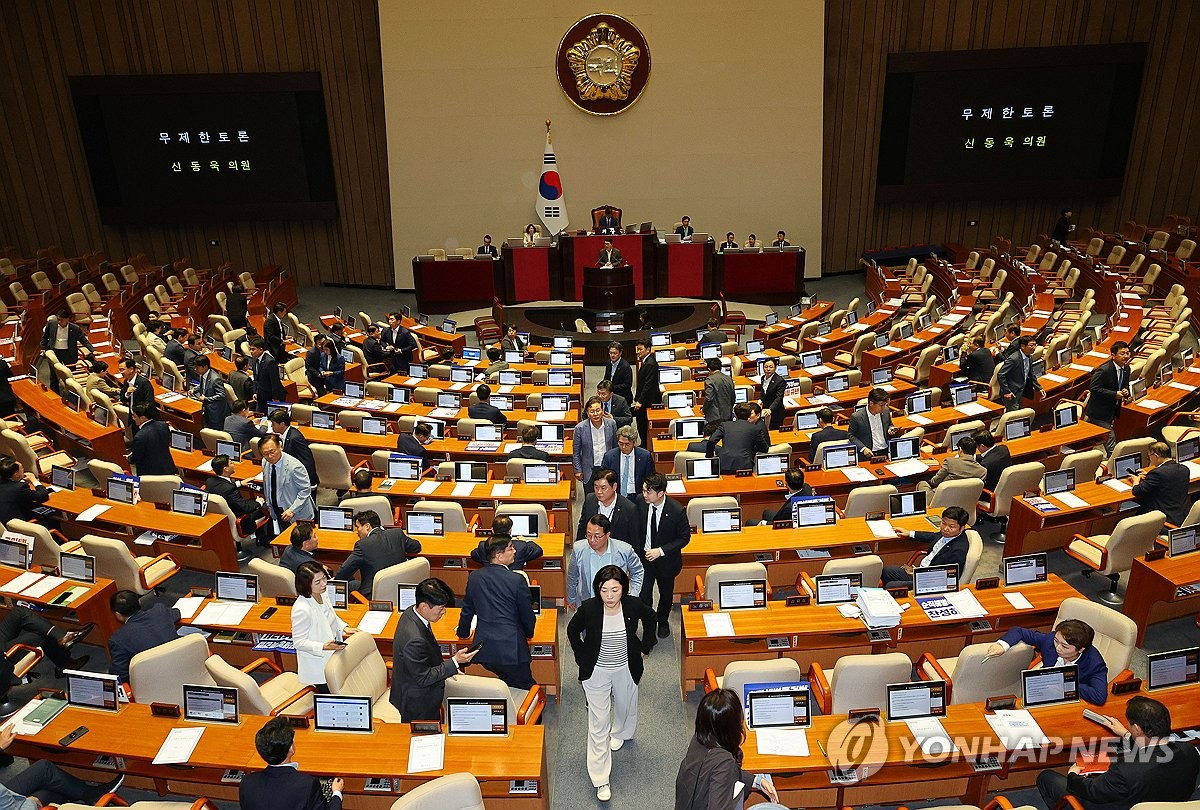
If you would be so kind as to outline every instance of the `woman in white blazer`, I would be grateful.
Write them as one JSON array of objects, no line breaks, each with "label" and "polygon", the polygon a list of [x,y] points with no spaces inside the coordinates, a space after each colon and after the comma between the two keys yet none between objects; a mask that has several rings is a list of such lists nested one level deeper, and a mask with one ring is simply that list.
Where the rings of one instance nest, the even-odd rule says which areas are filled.
[{"label": "woman in white blazer", "polygon": [[329,576],[322,565],[312,562],[300,565],[295,574],[295,583],[298,596],[291,613],[293,643],[296,650],[298,675],[301,683],[314,686],[318,692],[327,692],[324,670],[326,660],[345,647],[343,637],[357,631],[347,626],[335,613],[331,603],[324,597]]}]

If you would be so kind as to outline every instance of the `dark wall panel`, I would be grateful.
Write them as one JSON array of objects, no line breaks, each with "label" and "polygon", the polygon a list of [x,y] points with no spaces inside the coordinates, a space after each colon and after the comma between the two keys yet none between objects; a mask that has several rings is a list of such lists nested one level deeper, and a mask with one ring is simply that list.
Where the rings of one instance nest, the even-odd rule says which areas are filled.
[{"label": "dark wall panel", "polygon": [[[70,256],[98,248],[115,260],[141,251],[162,263],[188,255],[200,267],[228,260],[242,270],[273,262],[294,270],[301,285],[332,283],[393,286],[393,278],[379,30],[374,0],[8,0],[0,5],[0,28],[5,34],[0,63],[0,244],[13,245],[28,258],[39,248],[56,243]],[[253,72],[261,71],[317,71],[322,72],[340,216],[332,221],[248,222],[112,228],[100,224],[72,108],[67,76],[82,75]],[[219,239],[220,247],[208,247],[209,239]]]}]

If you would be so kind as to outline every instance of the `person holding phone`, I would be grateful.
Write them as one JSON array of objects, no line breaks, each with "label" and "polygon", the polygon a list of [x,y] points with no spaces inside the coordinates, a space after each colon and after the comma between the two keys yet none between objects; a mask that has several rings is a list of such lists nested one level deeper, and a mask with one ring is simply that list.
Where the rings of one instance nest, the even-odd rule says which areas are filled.
[{"label": "person holding phone", "polygon": [[291,610],[292,636],[297,658],[297,671],[301,684],[311,685],[320,693],[328,693],[324,671],[326,661],[345,646],[344,637],[358,630],[347,626],[336,614],[330,601],[324,598],[329,576],[324,567],[317,562],[306,562],[297,569],[295,579],[297,599]]},{"label": "person holding phone", "polygon": [[[528,579],[509,568],[515,561],[517,552],[511,537],[505,534],[494,534],[485,544],[487,563],[483,568],[472,571],[467,579],[465,595],[456,634],[462,640],[474,634],[472,650],[483,647],[474,661],[493,672],[511,688],[528,690],[534,685],[528,641],[534,634],[535,622]],[[472,619],[477,619],[476,626],[472,627]]]},{"label": "person holding phone", "polygon": [[743,807],[747,790],[757,790],[767,797],[771,802],[755,805],[763,810],[782,810],[770,774],[751,774],[741,768],[746,730],[741,698],[731,689],[717,689],[705,695],[698,707],[694,733],[678,772],[675,787],[675,810],[732,810]]}]

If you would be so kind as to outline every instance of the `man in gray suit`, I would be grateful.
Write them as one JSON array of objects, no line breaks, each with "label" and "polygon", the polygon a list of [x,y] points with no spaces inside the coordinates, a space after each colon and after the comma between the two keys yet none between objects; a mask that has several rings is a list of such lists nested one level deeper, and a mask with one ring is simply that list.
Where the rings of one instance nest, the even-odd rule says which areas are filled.
[{"label": "man in gray suit", "polygon": [[455,600],[451,588],[440,579],[430,578],[419,583],[416,589],[416,603],[403,612],[398,621],[393,643],[393,675],[389,700],[399,711],[403,722],[439,719],[445,681],[471,662],[479,650],[469,651],[465,644],[449,659],[443,661],[439,646],[431,628],[432,623],[440,621],[445,615],[447,607],[454,607]]},{"label": "man in gray suit", "polygon": [[706,363],[710,373],[704,384],[703,394],[704,398],[703,413],[706,422],[724,422],[732,419],[735,394],[732,378],[727,374],[723,372],[720,358],[709,358]]},{"label": "man in gray suit", "polygon": [[586,418],[574,427],[572,461],[576,480],[590,483],[595,472],[602,467],[604,454],[616,446],[616,434],[617,426],[615,420],[606,416],[603,405],[599,398],[593,396],[585,405]]},{"label": "man in gray suit", "polygon": [[862,450],[871,455],[886,454],[888,447],[888,439],[899,435],[901,431],[893,426],[888,403],[890,398],[888,392],[881,388],[873,388],[868,396],[866,406],[853,412],[849,422],[849,439]]},{"label": "man in gray suit", "polygon": [[231,412],[224,421],[223,429],[230,434],[233,439],[241,445],[243,452],[249,450],[251,445],[251,439],[256,438],[262,439],[267,433],[257,427],[251,418],[251,412],[248,403],[240,399],[234,402],[231,408]]},{"label": "man in gray suit", "polygon": [[212,371],[210,359],[204,355],[200,355],[195,361],[194,365],[199,378],[199,397],[202,403],[203,419],[206,427],[219,430],[223,430],[225,419],[231,413],[223,382],[219,374]]},{"label": "man in gray suit", "polygon": [[[374,576],[384,568],[401,563],[421,552],[421,543],[411,538],[399,527],[383,529],[377,512],[364,509],[353,516],[353,528],[359,539],[346,561],[338,570],[334,578],[340,580],[350,580],[357,572],[360,585],[356,589],[365,597],[371,598]],[[384,599],[391,599],[392,595],[384,594]]]},{"label": "man in gray suit", "polygon": [[1007,411],[1019,410],[1023,398],[1032,399],[1037,391],[1041,390],[1039,383],[1031,372],[1031,359],[1037,348],[1036,339],[1032,336],[1022,336],[1017,340],[1018,349],[1007,356],[1001,368],[998,381],[1002,403]]},{"label": "man in gray suit", "polygon": [[918,489],[927,490],[936,489],[943,481],[976,478],[986,482],[987,474],[987,469],[975,459],[977,444],[974,438],[965,435],[957,442],[958,454],[947,459],[943,463],[941,468],[931,481],[927,482],[922,481],[918,485]]},{"label": "man in gray suit", "polygon": [[296,520],[314,520],[315,507],[312,497],[310,480],[304,465],[294,458],[284,453],[278,436],[272,433],[260,440],[259,450],[263,457],[263,471],[264,495],[273,524],[276,536]]},{"label": "man in gray suit", "polygon": [[722,474],[733,474],[740,470],[753,469],[755,453],[766,453],[769,448],[769,436],[765,421],[750,422],[752,408],[749,403],[738,403],[734,409],[735,419],[722,423],[712,437],[712,441],[719,444],[716,451]]}]

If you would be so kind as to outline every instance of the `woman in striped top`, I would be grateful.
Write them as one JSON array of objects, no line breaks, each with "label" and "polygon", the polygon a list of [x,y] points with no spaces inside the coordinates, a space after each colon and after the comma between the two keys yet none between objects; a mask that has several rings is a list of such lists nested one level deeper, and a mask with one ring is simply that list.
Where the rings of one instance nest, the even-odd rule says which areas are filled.
[{"label": "woman in striped top", "polygon": [[[598,595],[582,602],[567,626],[567,634],[577,663],[588,706],[589,726],[587,769],[600,801],[608,801],[611,797],[609,782],[612,752],[619,750],[636,732],[638,686],[643,670],[643,660],[656,643],[657,617],[651,608],[635,596],[628,595],[629,577],[619,566],[609,565],[598,570],[593,582],[593,592]],[[639,621],[642,627],[640,639],[637,630]]]}]

